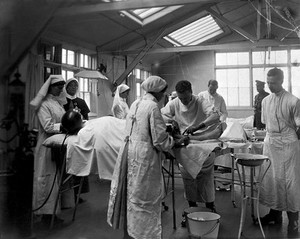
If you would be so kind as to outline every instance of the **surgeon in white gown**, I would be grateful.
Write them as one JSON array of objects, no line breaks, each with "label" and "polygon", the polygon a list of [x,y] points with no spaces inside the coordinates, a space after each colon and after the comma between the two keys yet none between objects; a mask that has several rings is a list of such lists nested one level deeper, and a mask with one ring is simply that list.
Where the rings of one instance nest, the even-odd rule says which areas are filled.
[{"label": "surgeon in white gown", "polygon": [[[142,83],[142,87],[146,93],[141,100],[136,100],[132,105],[128,114],[126,124],[126,142],[120,150],[115,169],[111,185],[110,198],[108,212],[108,223],[115,228],[120,228],[124,225],[118,223],[118,220],[125,220],[125,238],[146,239],[161,239],[162,235],[161,215],[162,183],[162,174],[161,172],[163,151],[169,151],[174,145],[174,140],[166,131],[166,126],[161,115],[158,105],[158,102],[164,97],[164,93],[167,87],[167,83],[161,78],[157,76],[151,76]],[[124,198],[120,199],[122,194],[118,193],[121,186],[127,177],[127,183],[125,183]],[[118,202],[127,204],[122,209],[118,208]],[[185,139],[181,139],[177,144],[181,144]],[[128,170],[122,173],[126,166]],[[115,216],[121,213],[121,216]]]},{"label": "surgeon in white gown", "polygon": [[296,97],[282,88],[283,78],[283,71],[277,68],[273,68],[268,72],[267,81],[271,94],[263,99],[262,104],[262,123],[266,124],[267,133],[264,142],[263,154],[268,156],[271,161],[271,166],[266,175],[262,183],[260,202],[271,209],[269,213],[261,219],[262,224],[266,225],[271,224],[282,224],[282,211],[286,211],[289,220],[288,229],[288,236],[298,237],[298,213],[300,209],[300,145],[297,135],[297,131],[300,125],[300,100]]}]

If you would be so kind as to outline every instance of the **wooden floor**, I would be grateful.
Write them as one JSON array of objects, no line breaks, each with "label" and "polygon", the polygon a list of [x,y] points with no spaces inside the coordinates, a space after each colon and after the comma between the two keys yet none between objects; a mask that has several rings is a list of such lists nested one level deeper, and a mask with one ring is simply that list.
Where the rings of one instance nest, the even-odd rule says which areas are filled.
[{"label": "wooden floor", "polygon": [[[76,220],[72,222],[72,216],[73,210],[69,209],[63,210],[59,217],[64,219],[63,225],[50,229],[35,222],[31,236],[25,238],[56,239],[121,239],[123,236],[123,232],[118,230],[114,230],[107,224],[106,219],[108,200],[110,185],[109,181],[100,180],[96,174],[89,177],[90,185],[90,192],[81,196],[87,201],[78,206]],[[237,238],[240,218],[239,192],[240,188],[236,185],[235,189],[236,193],[236,201],[237,207],[234,208],[231,201],[230,191],[216,191],[216,201],[217,213],[221,216],[218,239],[233,238]],[[176,212],[176,224],[177,228],[175,231],[173,228],[172,205],[170,196],[165,199],[165,202],[168,207],[168,211],[163,211],[162,215],[163,235],[163,239],[188,239],[189,237],[187,229],[180,226],[183,211],[188,205],[184,198],[183,187],[181,178],[175,178]],[[282,226],[269,226],[263,227],[267,238],[286,238],[287,218],[285,213]],[[245,225],[242,238],[262,238],[259,226],[253,225],[248,206]],[[6,228],[0,228],[0,239],[14,239],[18,238],[13,227],[10,228],[6,226]],[[263,216],[267,209],[262,209]]]}]

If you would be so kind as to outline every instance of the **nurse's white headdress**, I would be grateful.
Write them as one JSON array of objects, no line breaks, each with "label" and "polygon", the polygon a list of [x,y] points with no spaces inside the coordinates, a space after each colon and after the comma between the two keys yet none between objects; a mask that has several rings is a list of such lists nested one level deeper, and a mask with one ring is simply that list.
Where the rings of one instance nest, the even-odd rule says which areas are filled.
[{"label": "nurse's white headdress", "polygon": [[76,83],[79,84],[78,80],[75,78],[70,78],[66,81],[65,88],[67,88],[68,84],[73,81],[74,81],[78,82]]},{"label": "nurse's white headdress", "polygon": [[111,109],[114,116],[116,117],[115,112],[114,114],[114,109],[116,106],[120,106],[123,110],[124,112],[125,110],[125,116],[129,110],[129,108],[126,102],[126,99],[124,99],[120,97],[120,93],[122,93],[126,91],[130,90],[130,88],[129,86],[125,84],[122,84],[118,86],[115,92],[115,94],[113,102],[112,109]]},{"label": "nurse's white headdress", "polygon": [[167,82],[165,80],[158,76],[150,76],[143,82],[141,86],[144,91],[149,92],[159,92],[166,88],[167,84]]},{"label": "nurse's white headdress", "polygon": [[[49,89],[50,85],[52,85],[59,82],[65,83],[65,81],[62,75],[50,75],[39,91],[36,96],[30,103],[31,106],[35,108],[36,111],[40,106],[43,100],[47,94]],[[67,103],[66,99],[65,94],[59,96],[59,101],[63,104]]]}]

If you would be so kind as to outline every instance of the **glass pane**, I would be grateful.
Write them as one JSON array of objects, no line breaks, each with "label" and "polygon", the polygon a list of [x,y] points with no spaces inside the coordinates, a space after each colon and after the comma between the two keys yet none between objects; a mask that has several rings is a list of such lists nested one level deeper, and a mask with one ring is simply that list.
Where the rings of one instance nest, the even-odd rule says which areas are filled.
[{"label": "glass pane", "polygon": [[88,80],[89,79],[85,78],[83,80],[83,91],[87,92],[88,90]]},{"label": "glass pane", "polygon": [[84,89],[83,78],[79,78],[79,91],[84,91]]},{"label": "glass pane", "polygon": [[80,67],[84,67],[84,55],[82,54],[80,54]]},{"label": "glass pane", "polygon": [[218,95],[219,93],[224,99],[227,106],[228,104],[228,95],[227,88],[220,88],[219,86],[217,93],[218,91]]},{"label": "glass pane", "polygon": [[238,88],[234,87],[229,87],[228,90],[228,106],[238,106],[239,99],[237,98],[239,98],[238,93]]},{"label": "glass pane", "polygon": [[137,79],[141,79],[141,74],[140,69],[136,69],[136,77]]},{"label": "glass pane", "polygon": [[239,86],[238,77],[238,70],[236,69],[228,69],[227,72],[228,85],[229,89],[231,87],[237,87]]},{"label": "glass pane", "polygon": [[267,74],[268,70],[265,68],[253,68],[253,81],[255,85],[255,81],[258,80],[266,82]]},{"label": "glass pane", "polygon": [[65,70],[62,70],[62,75],[65,80],[67,80],[67,74]]},{"label": "glass pane", "polygon": [[136,97],[139,98],[141,96],[140,87],[141,84],[140,83],[136,83]]},{"label": "glass pane", "polygon": [[227,64],[230,65],[236,65],[238,64],[238,60],[237,53],[227,53]]},{"label": "glass pane", "polygon": [[248,87],[248,89],[250,85],[249,74],[249,69],[240,69],[238,70],[239,86],[242,87]]},{"label": "glass pane", "polygon": [[275,62],[278,64],[287,64],[287,51],[285,50],[281,50],[283,51],[276,51],[275,54]]},{"label": "glass pane", "polygon": [[89,56],[88,55],[84,55],[84,66],[85,68],[89,68]]},{"label": "glass pane", "polygon": [[257,52],[253,52],[252,55],[252,60],[253,64],[264,64],[265,60],[265,52],[263,51],[259,51]]},{"label": "glass pane", "polygon": [[90,93],[84,93],[84,99],[89,108],[91,108],[90,105]]},{"label": "glass pane", "polygon": [[67,64],[74,65],[75,65],[75,55],[74,51],[72,51],[68,50],[67,53],[68,54],[67,59]]},{"label": "glass pane", "polygon": [[144,80],[148,78],[148,72],[146,71],[144,71],[144,79],[143,77]]},{"label": "glass pane", "polygon": [[67,78],[65,79],[73,78],[74,76],[74,72],[70,71],[67,71]]},{"label": "glass pane", "polygon": [[226,53],[216,53],[216,65],[218,66],[223,65],[227,65],[227,58]]},{"label": "glass pane", "polygon": [[66,49],[62,49],[62,63],[65,64],[67,63],[66,58],[67,60],[67,54]]},{"label": "glass pane", "polygon": [[250,88],[248,87],[241,87],[243,88],[239,88],[239,106],[248,106],[252,105],[250,103]]},{"label": "glass pane", "polygon": [[[292,67],[291,70],[291,77],[292,91],[291,93],[297,97],[300,98],[300,69],[297,67]],[[300,50],[299,53],[300,55]]]},{"label": "glass pane", "polygon": [[249,63],[249,53],[247,52],[239,52],[238,54],[237,52],[238,61],[238,65],[248,65]]},{"label": "glass pane", "polygon": [[298,50],[291,50],[291,62],[292,64],[296,64],[296,66],[299,62],[300,64],[300,49],[296,49]]},{"label": "glass pane", "polygon": [[225,87],[226,89],[228,85],[227,74],[227,70],[223,69],[221,70],[216,70],[216,79],[218,82],[219,89]]},{"label": "glass pane", "polygon": [[83,93],[81,92],[79,92],[77,93],[79,98],[83,98]]}]

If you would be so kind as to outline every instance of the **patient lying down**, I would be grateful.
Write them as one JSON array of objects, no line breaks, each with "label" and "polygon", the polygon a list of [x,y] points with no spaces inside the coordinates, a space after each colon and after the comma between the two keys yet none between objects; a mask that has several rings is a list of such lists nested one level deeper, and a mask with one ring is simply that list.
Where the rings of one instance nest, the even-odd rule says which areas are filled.
[{"label": "patient lying down", "polygon": [[[66,153],[68,173],[80,176],[85,176],[94,171],[96,166],[100,178],[111,180],[118,153],[124,141],[125,133],[126,120],[115,118],[116,117],[106,116],[90,120],[89,120],[83,124],[77,112],[71,112],[67,111],[64,117],[63,125],[68,133],[77,133],[76,137],[68,141],[67,154]],[[222,124],[219,123],[206,128],[189,136],[190,140],[200,140],[215,139],[219,137],[222,132]],[[176,134],[173,136],[178,139],[187,136]]]},{"label": "patient lying down", "polygon": [[[193,134],[189,134],[189,139],[194,140],[200,141],[219,138],[222,133],[226,128],[226,123],[222,122],[218,122],[205,128],[197,131]],[[63,115],[62,120],[62,125],[65,131],[69,134],[77,134],[78,132],[84,125],[82,118],[79,112],[71,110],[69,110]],[[171,129],[167,128],[171,134],[172,134],[175,139],[181,139],[187,136],[184,134],[180,134],[179,130],[177,130],[178,128],[175,123]]]}]

